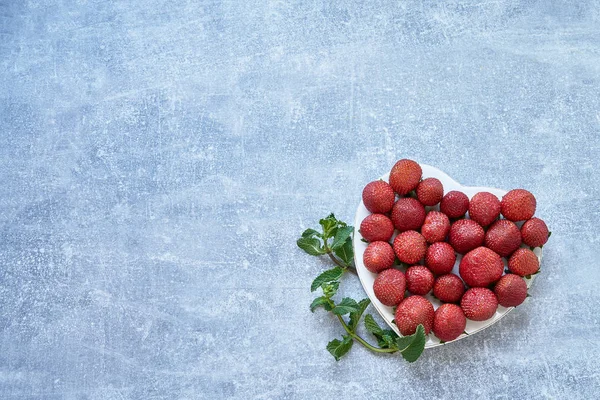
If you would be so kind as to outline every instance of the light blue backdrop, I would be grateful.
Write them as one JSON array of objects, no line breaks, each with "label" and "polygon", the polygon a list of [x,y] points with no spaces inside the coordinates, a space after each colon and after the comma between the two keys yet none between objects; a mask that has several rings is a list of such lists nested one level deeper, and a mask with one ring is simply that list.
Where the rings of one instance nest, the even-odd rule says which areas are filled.
[{"label": "light blue backdrop", "polygon": [[[2,399],[360,399],[488,399],[588,399],[600,396],[599,279],[600,36],[600,7],[596,1],[336,1],[70,1],[0,0],[0,393]],[[528,189],[537,195],[539,214],[554,231],[528,302],[486,332],[426,353],[412,366],[397,357],[375,356],[357,346],[339,364],[324,350],[327,341],[342,334],[337,322],[324,313],[309,313],[311,279],[330,264],[306,256],[294,245],[298,234],[331,211],[350,222],[364,185],[404,156],[439,167],[463,184]],[[345,293],[359,299],[363,292],[356,280],[343,283]]]}]

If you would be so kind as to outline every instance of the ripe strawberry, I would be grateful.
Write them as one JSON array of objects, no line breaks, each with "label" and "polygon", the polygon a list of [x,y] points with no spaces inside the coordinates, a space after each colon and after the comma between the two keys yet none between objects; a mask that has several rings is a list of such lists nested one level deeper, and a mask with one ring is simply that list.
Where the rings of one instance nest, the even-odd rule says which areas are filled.
[{"label": "ripe strawberry", "polygon": [[364,205],[370,212],[382,214],[389,212],[392,208],[395,201],[395,194],[391,186],[387,182],[380,180],[379,180],[368,183],[363,190],[362,195]]},{"label": "ripe strawberry", "polygon": [[363,263],[368,270],[374,273],[378,273],[393,266],[395,259],[395,254],[393,248],[388,242],[380,241],[375,241],[368,245],[363,255]]},{"label": "ripe strawberry", "polygon": [[442,341],[446,342],[451,341],[459,337],[464,332],[466,325],[466,318],[462,310],[458,305],[452,304],[443,304],[436,310],[434,315],[433,330],[434,334]]},{"label": "ripe strawberry", "polygon": [[428,243],[440,242],[444,241],[450,229],[450,222],[447,216],[441,212],[435,211],[430,211],[426,216],[423,224],[421,228],[421,234],[424,236]]},{"label": "ripe strawberry", "polygon": [[544,245],[547,241],[549,236],[549,231],[544,221],[538,218],[532,218],[524,223],[521,229],[521,235],[524,243],[532,247],[540,247]]},{"label": "ripe strawberry", "polygon": [[500,202],[496,196],[488,192],[479,192],[472,197],[469,204],[469,214],[470,218],[478,223],[483,227],[487,226],[497,219],[500,214],[501,209]]},{"label": "ripe strawberry", "polygon": [[483,244],[485,233],[482,227],[475,221],[467,219],[462,219],[452,223],[449,235],[449,242],[458,253],[464,254],[477,247]]},{"label": "ripe strawberry", "polygon": [[499,304],[505,307],[512,307],[520,305],[527,298],[527,285],[524,279],[518,275],[510,274],[505,274],[494,287],[494,293],[496,294]]},{"label": "ripe strawberry", "polygon": [[394,191],[400,195],[403,196],[416,188],[422,176],[422,170],[418,163],[414,161],[406,159],[401,159],[392,168],[389,178],[389,182]]},{"label": "ripe strawberry", "polygon": [[500,255],[500,256],[507,257],[520,247],[521,243],[521,235],[519,229],[515,223],[505,219],[501,219],[492,224],[485,234],[485,246],[491,249]]},{"label": "ripe strawberry", "polygon": [[443,187],[442,182],[435,178],[426,178],[418,184],[416,191],[417,197],[422,204],[426,206],[433,206],[439,203],[443,196]]},{"label": "ripe strawberry", "polygon": [[497,310],[498,302],[495,294],[491,290],[486,288],[476,287],[468,290],[462,297],[460,305],[466,317],[474,321],[483,321],[492,317]]},{"label": "ripe strawberry", "polygon": [[401,271],[394,269],[386,269],[380,273],[376,278],[373,285],[374,294],[381,303],[388,306],[395,306],[399,304],[404,297],[406,288],[405,276]]},{"label": "ripe strawberry", "polygon": [[371,214],[361,221],[360,232],[364,239],[370,242],[379,241],[389,241],[394,233],[394,227],[392,221],[386,216],[382,214]]},{"label": "ripe strawberry", "polygon": [[459,273],[465,283],[471,287],[486,287],[500,279],[503,273],[504,267],[501,257],[493,251],[485,247],[478,247],[465,255],[462,259],[459,266]]},{"label": "ripe strawberry", "polygon": [[434,277],[432,273],[429,269],[424,266],[419,265],[415,265],[408,268],[405,274],[406,281],[406,285],[409,292],[416,295],[424,295],[428,293],[432,290],[434,282]]},{"label": "ripe strawberry", "polygon": [[446,274],[452,271],[456,260],[456,255],[452,246],[445,242],[435,242],[427,250],[425,258],[425,262],[428,268],[434,273],[438,275]]},{"label": "ripe strawberry", "polygon": [[536,199],[530,192],[524,189],[513,189],[503,196],[501,203],[501,211],[505,218],[512,221],[518,221],[527,220],[533,217],[536,209]]},{"label": "ripe strawberry", "polygon": [[440,203],[440,211],[447,215],[449,218],[453,219],[462,218],[468,210],[469,204],[469,199],[464,193],[456,191],[450,191],[443,197]]},{"label": "ripe strawberry", "polygon": [[432,304],[426,298],[417,295],[413,295],[402,301],[396,310],[395,317],[395,322],[403,336],[415,334],[418,324],[422,324],[425,330],[425,334],[429,334],[433,326],[434,314],[434,309]]},{"label": "ripe strawberry", "polygon": [[464,283],[457,275],[453,274],[447,274],[441,276],[437,278],[434,284],[433,291],[434,296],[438,298],[441,301],[447,303],[455,303],[459,302],[465,291]]},{"label": "ripe strawberry", "polygon": [[536,273],[539,269],[539,260],[535,254],[530,249],[524,248],[520,248],[514,252],[508,261],[508,269],[513,273],[520,276],[527,276]]},{"label": "ripe strawberry", "polygon": [[396,229],[402,232],[410,230],[419,230],[423,224],[426,215],[424,206],[417,200],[413,198],[399,198],[394,205],[392,209],[391,219]]},{"label": "ripe strawberry", "polygon": [[396,236],[393,243],[393,247],[396,255],[401,262],[408,264],[416,264],[424,257],[427,249],[427,245],[426,241],[422,235],[415,231],[406,231]]}]

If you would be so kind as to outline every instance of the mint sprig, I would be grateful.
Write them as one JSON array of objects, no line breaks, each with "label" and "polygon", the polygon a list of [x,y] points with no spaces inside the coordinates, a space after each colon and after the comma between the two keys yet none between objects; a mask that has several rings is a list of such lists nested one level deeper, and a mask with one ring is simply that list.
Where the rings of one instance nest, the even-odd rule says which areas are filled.
[{"label": "mint sprig", "polygon": [[377,341],[377,347],[371,344],[356,333],[359,323],[370,303],[369,298],[357,301],[349,297],[345,297],[337,303],[333,298],[338,292],[341,280],[344,274],[349,271],[354,272],[352,238],[353,227],[337,219],[333,213],[319,221],[321,232],[314,229],[306,229],[297,241],[297,245],[308,254],[315,256],[327,255],[337,266],[325,271],[315,278],[311,285],[311,292],[321,289],[322,295],[314,299],[310,306],[311,312],[315,312],[320,307],[336,316],[346,333],[339,339],[335,339],[329,342],[326,348],[337,361],[350,351],[355,340],[366,348],[377,353],[391,353],[400,352],[405,360],[412,362],[416,361],[423,352],[426,338],[423,326],[419,325],[415,333],[409,336],[399,336],[392,329],[382,329],[376,322],[371,314],[366,314],[364,318],[365,329],[373,335]]}]

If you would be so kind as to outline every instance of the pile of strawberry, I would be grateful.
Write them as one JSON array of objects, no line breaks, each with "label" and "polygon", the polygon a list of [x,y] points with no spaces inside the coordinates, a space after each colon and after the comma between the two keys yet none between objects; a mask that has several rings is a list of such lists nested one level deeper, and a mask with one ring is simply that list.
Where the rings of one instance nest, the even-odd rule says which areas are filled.
[{"label": "pile of strawberry", "polygon": [[[527,284],[523,278],[539,272],[539,260],[531,249],[545,244],[550,234],[544,220],[533,217],[536,210],[536,198],[525,189],[513,189],[500,199],[488,192],[479,192],[470,199],[463,192],[451,191],[445,194],[442,183],[436,178],[422,179],[422,168],[414,160],[402,159],[393,166],[389,176],[389,183],[379,180],[367,184],[362,193],[364,205],[372,213],[360,224],[360,234],[369,243],[362,259],[366,268],[377,275],[373,289],[378,300],[386,306],[395,307],[395,323],[402,335],[412,335],[421,323],[427,335],[432,331],[443,342],[454,340],[464,332],[467,318],[474,321],[483,321],[493,317],[498,306],[511,307],[521,304],[527,296]],[[432,303],[424,296],[432,292],[443,304],[435,310]],[[459,276],[452,273],[458,254],[462,255],[459,265]],[[506,258],[509,273],[504,274],[505,264],[502,257]],[[396,257],[406,268],[397,265]]]}]

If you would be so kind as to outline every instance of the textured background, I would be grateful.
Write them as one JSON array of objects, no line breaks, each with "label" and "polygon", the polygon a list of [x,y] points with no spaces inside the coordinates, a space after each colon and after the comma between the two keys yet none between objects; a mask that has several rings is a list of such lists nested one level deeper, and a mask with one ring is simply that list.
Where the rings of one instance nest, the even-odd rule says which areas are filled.
[{"label": "textured background", "polygon": [[[5,399],[169,399],[474,398],[582,399],[600,396],[598,290],[600,111],[600,8],[595,1],[447,1],[442,4],[418,1],[192,1],[0,0],[0,398]],[[298,234],[331,211],[351,221],[363,186],[404,156],[439,167],[463,184],[528,189],[537,195],[539,213],[554,233],[544,253],[543,270],[526,304],[483,333],[426,353],[412,366],[396,356],[375,356],[357,346],[339,364],[325,351],[326,342],[342,333],[338,323],[324,313],[309,313],[311,279],[330,264],[303,254],[294,244]],[[344,283],[345,294],[360,298],[363,292],[356,279]]]}]

